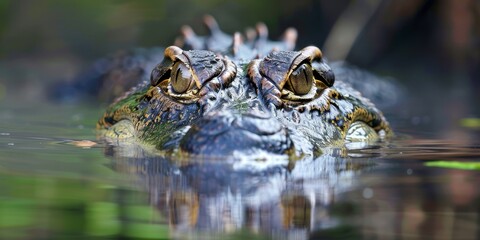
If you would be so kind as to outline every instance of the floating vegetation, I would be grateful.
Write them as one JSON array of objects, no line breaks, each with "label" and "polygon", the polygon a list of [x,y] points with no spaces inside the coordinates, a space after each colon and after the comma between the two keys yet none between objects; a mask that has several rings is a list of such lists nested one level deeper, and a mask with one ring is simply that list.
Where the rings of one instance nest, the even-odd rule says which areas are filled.
[{"label": "floating vegetation", "polygon": [[469,162],[451,161],[434,161],[430,162],[426,162],[424,166],[433,167],[451,168],[453,169],[472,170],[480,170],[480,162]]},{"label": "floating vegetation", "polygon": [[480,129],[480,118],[464,118],[460,120],[460,125],[463,127],[469,128],[473,128]]}]

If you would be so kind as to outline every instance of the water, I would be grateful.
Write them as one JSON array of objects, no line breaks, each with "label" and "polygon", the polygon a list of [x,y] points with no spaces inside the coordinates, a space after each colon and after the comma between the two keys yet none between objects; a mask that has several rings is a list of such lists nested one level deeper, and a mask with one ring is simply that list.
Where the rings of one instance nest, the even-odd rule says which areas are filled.
[{"label": "water", "polygon": [[331,239],[480,239],[480,171],[426,166],[425,163],[435,161],[480,161],[480,145],[474,142],[454,142],[442,140],[429,140],[403,135],[391,143],[360,149],[353,145],[342,149],[327,149],[318,159],[305,159],[285,167],[279,166],[267,171],[251,172],[214,162],[204,162],[200,164],[176,164],[169,160],[134,147],[121,148],[95,141],[95,123],[104,108],[88,106],[60,106],[37,103],[39,105],[2,106],[0,112],[0,239],[116,239]]}]

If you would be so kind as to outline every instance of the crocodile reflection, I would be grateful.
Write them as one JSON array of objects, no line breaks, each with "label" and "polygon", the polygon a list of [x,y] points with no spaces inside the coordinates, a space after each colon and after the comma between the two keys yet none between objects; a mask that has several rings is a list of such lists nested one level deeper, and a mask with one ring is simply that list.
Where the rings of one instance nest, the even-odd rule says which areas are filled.
[{"label": "crocodile reflection", "polygon": [[337,195],[356,186],[354,180],[357,173],[372,168],[371,163],[349,159],[343,149],[329,149],[320,157],[303,159],[294,163],[285,162],[257,171],[246,165],[225,164],[229,161],[209,161],[181,164],[175,164],[169,159],[156,156],[148,157],[131,156],[132,151],[113,147],[109,153],[114,156],[113,166],[116,171],[124,172],[138,176],[141,188],[146,188],[150,197],[150,204],[156,208],[167,218],[173,234],[177,237],[194,236],[201,233],[212,235],[245,230],[270,235],[277,239],[294,234],[297,239],[308,239],[308,234],[322,226],[334,226],[337,220],[329,214],[329,208],[334,202]]}]

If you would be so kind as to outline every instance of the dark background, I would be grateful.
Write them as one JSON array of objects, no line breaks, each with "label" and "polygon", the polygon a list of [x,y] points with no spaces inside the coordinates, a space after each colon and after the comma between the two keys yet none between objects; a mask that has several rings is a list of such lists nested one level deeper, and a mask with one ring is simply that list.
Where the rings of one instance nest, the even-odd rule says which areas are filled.
[{"label": "dark background", "polygon": [[2,0],[0,4],[0,101],[9,104],[28,104],[46,101],[45,91],[53,82],[71,79],[96,59],[122,49],[171,45],[178,34],[180,27],[185,24],[191,25],[200,35],[206,33],[201,21],[203,15],[210,14],[216,18],[225,32],[243,31],[261,21],[268,25],[271,38],[277,39],[287,27],[295,27],[299,34],[297,49],[311,44],[320,47],[329,61],[344,60],[381,76],[392,76],[405,87],[407,93],[402,101],[396,108],[385,110],[391,122],[399,122],[399,128],[408,133],[421,129],[441,137],[452,139],[465,139],[464,130],[475,131],[469,124],[465,124],[465,119],[473,119],[473,126],[480,116],[480,50],[480,2],[475,0],[418,0],[414,1],[360,0],[321,1],[305,0],[286,1],[270,0],[254,0],[240,1],[218,0],[155,1],[151,0],[136,1],[106,0],[71,1],[55,0],[34,1]]}]

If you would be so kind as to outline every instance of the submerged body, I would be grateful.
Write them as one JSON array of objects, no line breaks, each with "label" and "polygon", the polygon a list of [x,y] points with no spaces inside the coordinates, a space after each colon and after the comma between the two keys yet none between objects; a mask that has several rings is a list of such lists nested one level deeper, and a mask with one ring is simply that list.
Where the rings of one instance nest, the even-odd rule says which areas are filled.
[{"label": "submerged body", "polygon": [[166,48],[164,58],[152,71],[149,82],[143,81],[111,105],[96,125],[107,139],[131,140],[184,156],[213,157],[240,155],[244,156],[272,154],[292,156],[315,155],[322,147],[353,141],[376,141],[391,134],[391,129],[381,112],[368,100],[341,79],[335,79],[335,75],[323,58],[320,50],[312,46],[293,52],[292,31],[287,31],[285,42],[269,42],[260,26],[257,38],[243,44],[237,34],[232,38],[220,32],[215,23],[209,20],[211,36],[202,38],[194,36],[189,30],[184,30],[184,42],[183,49],[173,46]]}]

